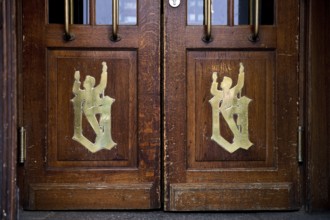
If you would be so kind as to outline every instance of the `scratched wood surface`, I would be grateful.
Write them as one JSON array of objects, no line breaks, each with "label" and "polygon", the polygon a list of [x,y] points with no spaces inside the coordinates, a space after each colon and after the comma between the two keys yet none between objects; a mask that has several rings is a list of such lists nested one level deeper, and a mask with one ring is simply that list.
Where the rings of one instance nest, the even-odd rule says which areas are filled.
[{"label": "scratched wood surface", "polygon": [[17,119],[17,77],[18,73],[17,62],[17,44],[16,39],[17,35],[16,28],[17,23],[16,10],[16,0],[11,1],[0,1],[0,17],[1,21],[0,34],[0,92],[1,96],[0,101],[0,161],[1,165],[0,174],[0,196],[1,202],[0,206],[1,212],[1,219],[17,219],[17,203],[16,190],[17,152],[16,146],[17,142],[17,131],[16,127]]},{"label": "scratched wood surface", "polygon": [[[165,210],[174,211],[218,210],[290,210],[299,208],[299,176],[297,159],[298,91],[298,36],[299,0],[275,2],[275,24],[271,26],[260,26],[260,41],[253,43],[247,40],[251,33],[251,26],[212,26],[213,41],[207,44],[201,40],[204,32],[203,26],[186,26],[186,1],[181,1],[180,7],[174,9],[164,3],[165,32],[164,104],[164,148]],[[212,82],[212,68],[233,78],[235,84],[237,80],[239,62],[246,63],[246,77],[242,94],[254,99],[249,105],[250,138],[254,144],[249,150],[239,150],[231,154],[223,150],[210,139],[211,124],[209,99],[210,99],[209,87]],[[227,128],[221,127],[226,138],[233,138]],[[220,69],[225,63],[232,71]]]},{"label": "scratched wood surface", "polygon": [[[64,26],[59,24],[47,24],[46,1],[38,0],[22,2],[23,24],[23,92],[22,124],[27,129],[27,159],[24,165],[24,179],[19,183],[23,186],[21,198],[24,208],[36,210],[75,209],[151,209],[160,208],[160,62],[160,0],[138,0],[138,26],[119,26],[120,42],[110,42],[111,26],[73,25],[71,30],[76,36],[75,41],[67,42],[63,40]],[[87,75],[94,76],[98,84],[102,68],[101,61],[106,61],[108,66],[108,83],[105,94],[116,99],[112,107],[112,137],[118,145],[110,151],[104,150],[93,154],[71,139],[73,135],[73,128],[72,87],[74,80],[74,70],[80,70],[82,79]],[[83,120],[83,127],[87,137],[94,141],[95,136],[88,125],[87,120]],[[94,5],[90,3],[91,11],[94,11]]]}]

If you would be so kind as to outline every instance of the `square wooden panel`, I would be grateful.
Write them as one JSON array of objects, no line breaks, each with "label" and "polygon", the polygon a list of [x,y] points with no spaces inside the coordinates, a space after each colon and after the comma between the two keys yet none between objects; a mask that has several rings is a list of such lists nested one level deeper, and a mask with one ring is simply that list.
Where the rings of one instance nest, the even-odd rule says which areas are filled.
[{"label": "square wooden panel", "polygon": [[[100,168],[105,167],[109,168],[114,167],[126,167],[137,168],[137,76],[136,51],[103,51],[73,50],[69,51],[55,50],[48,50],[48,72],[47,77],[48,87],[48,133],[47,160],[49,168],[63,167],[68,168],[73,167]],[[74,79],[74,74],[76,70],[80,70],[80,80],[82,83],[87,75],[93,76],[96,81],[95,85],[99,85],[102,69],[102,62],[106,62],[108,70],[107,86],[105,90],[105,95],[109,96],[115,100],[111,108],[111,130],[113,140],[118,145],[110,150],[101,150],[95,153],[91,152],[82,145],[72,139],[74,132],[74,113],[73,104],[71,100],[74,96],[72,90]],[[83,114],[82,128],[84,136],[92,142],[94,142],[96,135]]]},{"label": "square wooden panel", "polygon": [[[274,143],[275,131],[274,93],[275,95],[274,54],[272,51],[259,52],[252,51],[242,52],[230,51],[210,52],[188,51],[187,58],[188,63],[187,68],[187,138],[188,156],[187,160],[189,169],[214,169],[237,168],[247,168],[256,169],[275,166],[275,148]],[[232,87],[236,85],[238,78],[240,63],[244,66],[245,77],[241,95],[253,100],[248,104],[248,126],[249,138],[253,145],[248,149],[239,149],[230,153],[211,139],[212,133],[212,108],[209,101],[213,96],[210,91],[212,83],[212,73],[217,71],[218,75],[219,90],[224,76],[229,77],[233,80]],[[233,134],[225,120],[220,113],[220,126],[221,136],[231,143],[233,139]]]}]

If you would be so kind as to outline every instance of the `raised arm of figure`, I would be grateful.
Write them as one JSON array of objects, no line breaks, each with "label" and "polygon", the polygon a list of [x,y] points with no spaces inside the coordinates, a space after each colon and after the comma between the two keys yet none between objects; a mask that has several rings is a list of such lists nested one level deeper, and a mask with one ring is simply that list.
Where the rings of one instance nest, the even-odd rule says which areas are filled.
[{"label": "raised arm of figure", "polygon": [[236,90],[235,91],[236,94],[240,92],[242,89],[244,85],[244,77],[245,79],[244,67],[242,63],[240,63],[240,67],[239,72],[237,84],[235,87],[232,88]]},{"label": "raised arm of figure", "polygon": [[210,91],[213,96],[218,96],[222,94],[222,92],[218,90],[218,84],[217,80],[218,76],[217,77],[217,72],[213,72],[212,77],[213,80]]},{"label": "raised arm of figure", "polygon": [[95,91],[99,92],[97,93],[102,93],[105,89],[107,85],[107,66],[106,62],[102,62],[102,67],[103,65],[102,70],[101,77],[99,85],[95,87]]}]

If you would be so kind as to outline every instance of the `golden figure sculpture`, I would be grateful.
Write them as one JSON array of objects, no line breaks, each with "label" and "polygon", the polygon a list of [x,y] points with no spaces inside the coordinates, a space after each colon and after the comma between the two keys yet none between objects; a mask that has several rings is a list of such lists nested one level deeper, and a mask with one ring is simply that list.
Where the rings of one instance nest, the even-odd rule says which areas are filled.
[{"label": "golden figure sculpture", "polygon": [[[74,131],[73,140],[78,142],[84,146],[90,151],[94,153],[102,149],[111,149],[117,144],[112,140],[111,129],[111,107],[115,100],[108,96],[103,95],[107,85],[107,66],[105,62],[102,62],[102,67],[103,65],[100,82],[95,88],[95,78],[91,76],[87,75],[83,83],[84,89],[81,89],[80,72],[76,71],[74,76],[75,80],[73,86],[72,91],[75,96],[72,100],[74,109]],[[89,140],[83,135],[82,123],[82,119],[83,113],[96,135],[96,138],[94,143]],[[99,120],[97,119],[96,115],[100,115]]]},{"label": "golden figure sculpture", "polygon": [[[253,145],[249,140],[248,127],[248,106],[251,100],[245,96],[241,97],[241,92],[244,85],[244,67],[241,62],[239,72],[237,85],[232,88],[232,79],[225,76],[222,81],[220,85],[221,89],[218,89],[218,81],[217,83],[218,76],[218,72],[213,72],[212,77],[213,80],[210,91],[213,96],[209,101],[212,107],[212,135],[211,139],[215,141],[219,145],[229,152],[232,153],[239,149],[239,148],[248,149]],[[220,123],[220,113],[222,115],[229,127],[232,132],[234,137],[231,143],[221,136]]]}]

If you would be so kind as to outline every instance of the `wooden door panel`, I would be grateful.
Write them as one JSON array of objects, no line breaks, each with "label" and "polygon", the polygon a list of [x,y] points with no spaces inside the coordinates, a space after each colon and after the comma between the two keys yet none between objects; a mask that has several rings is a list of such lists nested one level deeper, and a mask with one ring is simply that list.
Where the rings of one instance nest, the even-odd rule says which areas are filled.
[{"label": "wooden door panel", "polygon": [[[29,185],[29,209],[36,210],[64,210],[71,209],[78,210],[101,209],[149,209],[154,206],[154,202],[150,196],[153,192],[153,188],[152,183],[148,184],[126,184],[118,183],[102,185],[98,184],[83,183],[81,184],[68,184],[47,183],[43,184],[33,184]],[[74,176],[78,178],[80,177]]]},{"label": "wooden door panel", "polygon": [[[47,160],[50,169],[58,167],[68,168],[77,167],[126,167],[137,168],[136,154],[137,150],[137,126],[138,122],[137,115],[137,60],[136,51],[86,51],[50,50],[47,55],[48,59],[48,89],[49,117],[48,121],[49,125],[49,138]],[[105,94],[115,99],[111,109],[111,126],[112,138],[117,144],[114,148],[109,151],[104,150],[93,153],[72,138],[74,111],[73,104],[71,100],[74,96],[72,90],[75,70],[80,70],[81,81],[88,75],[95,77],[97,83],[99,82],[102,69],[102,62],[106,62],[108,67],[108,81]],[[83,119],[83,132],[86,137],[94,143],[95,138],[95,133],[84,116]]]},{"label": "wooden door panel", "polygon": [[[274,126],[274,106],[273,97],[275,93],[274,79],[275,57],[273,51],[265,52],[238,52],[234,51],[230,52],[204,52],[188,51],[187,58],[187,125],[188,155],[187,160],[189,169],[205,169],[210,168],[214,169],[225,168],[253,168],[258,169],[261,167],[275,167],[274,160],[273,130]],[[212,80],[212,72],[218,72],[218,76],[221,80],[224,76],[229,77],[233,80],[233,85],[237,85],[237,76],[239,72],[240,63],[244,64],[245,77],[244,86],[242,90],[243,94],[252,100],[248,108],[249,136],[253,146],[247,150],[243,149],[239,149],[233,153],[228,152],[211,139],[212,133],[212,113],[212,108],[209,101],[212,97],[210,91]],[[230,142],[234,139],[233,134],[222,116],[220,119],[220,130],[223,137]]]},{"label": "wooden door panel", "polygon": [[[23,50],[22,101],[23,105],[22,122],[26,129],[27,158],[24,164],[24,187],[22,191],[24,209],[41,210],[104,209],[154,209],[160,207],[160,55],[160,0],[137,0],[137,25],[126,26],[120,25],[118,29],[121,40],[117,42],[110,41],[111,25],[96,25],[94,1],[90,0],[90,23],[85,25],[70,25],[70,30],[77,37],[72,41],[63,40],[64,25],[47,23],[48,11],[47,1],[26,1],[22,2],[23,22]],[[116,145],[111,142],[104,144],[98,130],[110,136]],[[86,146],[96,143],[111,149],[87,150]],[[81,129],[85,138],[73,140],[73,136]],[[91,88],[91,99],[87,99],[85,81]],[[77,112],[81,112],[81,123],[75,123]],[[95,117],[87,119],[87,113]],[[74,104],[77,99],[82,102]],[[94,118],[98,123],[93,125]],[[79,78],[76,71],[80,71]],[[87,106],[88,101],[93,104]],[[107,65],[106,69],[103,62]]]},{"label": "wooden door panel", "polygon": [[281,210],[290,208],[294,208],[291,198],[294,198],[294,192],[292,184],[284,182],[282,183],[276,183],[262,182],[258,183],[240,183],[204,184],[171,184],[170,191],[171,202],[170,206],[172,211],[188,211],[193,210],[197,211],[218,210],[236,210],[240,211],[245,210]]},{"label": "wooden door panel", "polygon": [[[165,55],[164,76],[164,170],[165,210],[174,211],[229,210],[290,210],[299,208],[299,172],[297,158],[298,98],[298,73],[296,68],[298,64],[298,1],[274,1],[274,25],[261,25],[259,31],[259,40],[253,43],[249,39],[253,25],[234,25],[233,0],[228,0],[228,25],[212,25],[211,32],[213,41],[207,42],[202,40],[207,28],[202,25],[187,25],[187,9],[193,1],[182,1],[179,7],[173,8],[164,2],[165,25],[164,46]],[[247,140],[242,126],[246,121],[248,125],[244,127],[250,142],[238,143],[234,138]],[[225,90],[229,83],[225,83],[225,77],[232,79],[231,86]],[[247,111],[240,107],[244,98]],[[244,75],[240,72],[240,62],[244,67]],[[235,148],[226,148],[225,145],[231,145]],[[244,78],[242,87],[242,74]]]}]

